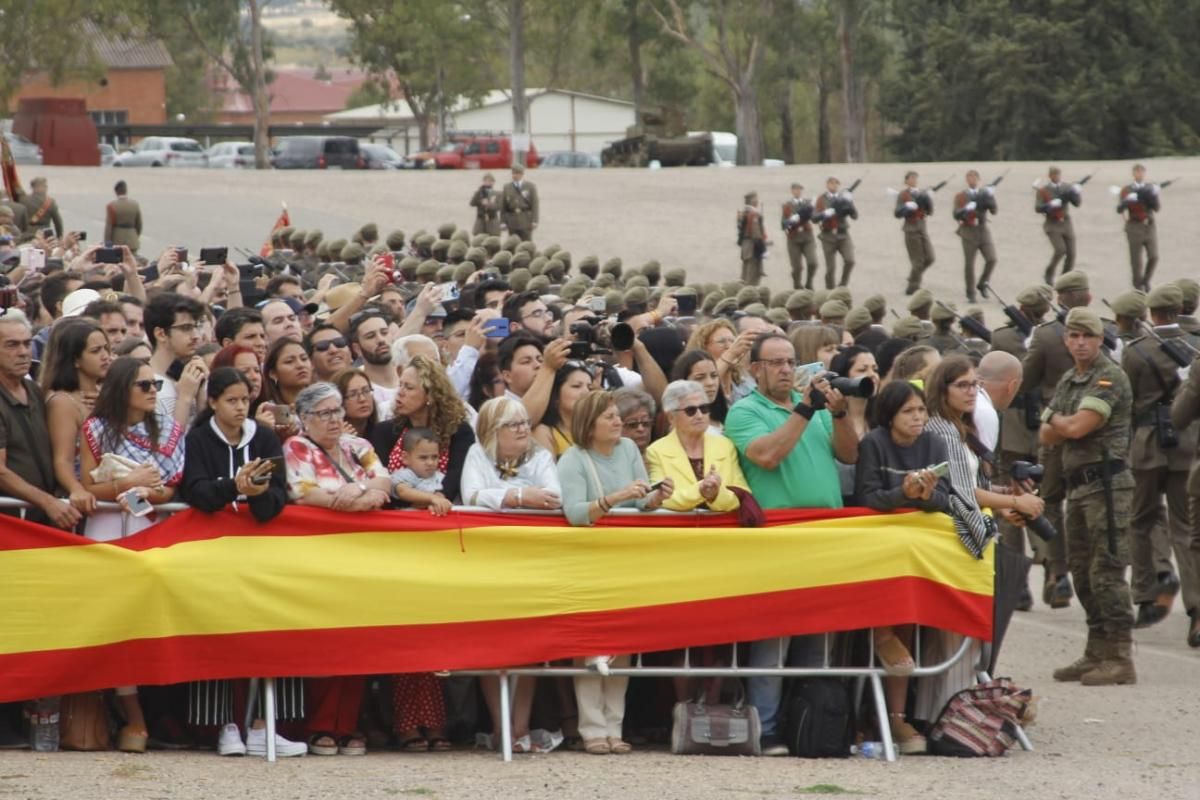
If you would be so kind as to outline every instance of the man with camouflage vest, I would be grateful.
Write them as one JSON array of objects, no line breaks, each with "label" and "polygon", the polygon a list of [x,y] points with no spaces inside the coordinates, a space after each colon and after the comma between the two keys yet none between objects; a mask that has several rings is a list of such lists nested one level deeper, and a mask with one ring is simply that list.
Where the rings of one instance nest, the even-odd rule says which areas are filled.
[{"label": "man with camouflage vest", "polygon": [[500,197],[494,189],[495,178],[491,173],[486,173],[483,177],[481,185],[475,192],[470,201],[470,205],[475,208],[476,218],[472,230],[473,234],[483,233],[490,236],[499,236],[501,232],[500,219]]}]

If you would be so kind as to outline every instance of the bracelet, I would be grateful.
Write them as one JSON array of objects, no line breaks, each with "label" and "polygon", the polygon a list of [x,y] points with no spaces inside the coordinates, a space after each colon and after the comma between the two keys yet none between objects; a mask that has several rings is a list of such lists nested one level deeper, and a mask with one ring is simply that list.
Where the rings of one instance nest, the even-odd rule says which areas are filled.
[{"label": "bracelet", "polygon": [[517,489],[516,507],[521,507],[522,505],[523,491],[522,487]]},{"label": "bracelet", "polygon": [[831,412],[831,417],[836,420],[841,419],[846,417],[848,412],[844,410],[843,411],[836,413]]},{"label": "bracelet", "polygon": [[802,401],[793,408],[793,412],[805,419],[810,421],[815,413],[815,409]]}]

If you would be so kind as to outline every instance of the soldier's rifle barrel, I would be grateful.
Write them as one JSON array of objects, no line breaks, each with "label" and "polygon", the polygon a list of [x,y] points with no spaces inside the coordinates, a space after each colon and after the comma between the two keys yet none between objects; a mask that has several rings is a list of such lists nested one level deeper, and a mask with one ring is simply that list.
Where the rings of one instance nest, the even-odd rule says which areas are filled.
[{"label": "soldier's rifle barrel", "polygon": [[[1186,337],[1178,337],[1170,339],[1163,337],[1146,320],[1138,318],[1136,321],[1140,329],[1158,342],[1162,351],[1180,367],[1189,367],[1195,357],[1200,357],[1200,349],[1188,341]],[[1180,345],[1186,348],[1191,354],[1193,358],[1188,358],[1176,349],[1175,345]],[[1118,314],[1107,299],[1102,299],[1103,304],[1116,314]]]},{"label": "soldier's rifle barrel", "polygon": [[847,192],[852,193],[855,191],[862,182],[865,176],[856,179],[846,190]]},{"label": "soldier's rifle barrel", "polygon": [[936,192],[943,188],[954,178],[956,174],[951,174],[949,177],[934,185],[927,190],[932,193]]},{"label": "soldier's rifle barrel", "polygon": [[1168,180],[1163,182],[1159,185],[1160,189],[1165,189],[1182,179],[1182,175]]},{"label": "soldier's rifle barrel", "polygon": [[1019,308],[1009,304],[1002,299],[988,283],[984,283],[979,288],[984,297],[990,296],[1002,305],[1004,313],[1024,336],[1029,336],[1034,327],[1033,322],[1027,318]]},{"label": "soldier's rifle barrel", "polygon": [[1077,182],[1079,186],[1084,186],[1096,175],[1096,171],[1085,176],[1084,178]]},{"label": "soldier's rifle barrel", "polygon": [[1011,170],[1011,168],[1008,168],[996,178],[991,182],[986,185],[993,187],[993,188],[999,185],[1003,180],[1007,176]]},{"label": "soldier's rifle barrel", "polygon": [[[982,323],[971,317],[960,314],[955,310],[942,301],[938,300],[937,304],[952,314],[959,323],[963,327],[979,338],[991,344],[992,336],[991,330]],[[960,339],[960,343],[968,350],[966,343]]]}]

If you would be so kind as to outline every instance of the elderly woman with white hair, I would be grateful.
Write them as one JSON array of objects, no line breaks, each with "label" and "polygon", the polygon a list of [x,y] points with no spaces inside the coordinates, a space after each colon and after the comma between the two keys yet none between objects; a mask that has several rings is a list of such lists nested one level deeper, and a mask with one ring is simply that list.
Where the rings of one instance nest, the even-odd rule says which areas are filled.
[{"label": "elderly woman with white hair", "polygon": [[522,403],[507,397],[498,397],[484,403],[480,410],[477,428],[477,440],[468,452],[462,474],[461,493],[464,504],[497,510],[509,508],[552,510],[561,508],[561,491],[554,459],[551,453],[536,443],[531,435],[528,413]]},{"label": "elderly woman with white hair", "polygon": [[677,380],[668,385],[662,397],[662,405],[671,425],[671,432],[649,445],[645,454],[650,479],[652,484],[669,477],[674,483],[675,491],[664,503],[665,508],[676,511],[688,511],[701,507],[716,511],[731,511],[739,508],[739,499],[730,487],[750,491],[740,466],[735,446],[729,439],[712,432],[710,416],[713,407],[702,385],[692,380]]}]

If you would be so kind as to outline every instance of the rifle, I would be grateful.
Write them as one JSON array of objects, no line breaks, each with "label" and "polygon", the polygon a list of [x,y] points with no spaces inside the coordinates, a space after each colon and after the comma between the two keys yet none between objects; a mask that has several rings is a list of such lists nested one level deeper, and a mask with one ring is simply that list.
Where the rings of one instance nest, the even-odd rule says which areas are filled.
[{"label": "rifle", "polygon": [[1165,189],[1174,183],[1178,182],[1182,177],[1176,177],[1163,182],[1159,186],[1160,189]]},{"label": "rifle", "polygon": [[954,173],[952,175],[938,183],[929,188],[928,191],[932,193],[939,191],[942,188],[949,183],[949,181],[954,177]]},{"label": "rifle", "polygon": [[[1185,336],[1167,339],[1158,334],[1144,319],[1138,319],[1137,323],[1144,333],[1157,341],[1162,352],[1174,363],[1181,368],[1189,368],[1196,357],[1200,357],[1200,349],[1188,342]],[[1103,304],[1111,309],[1113,308],[1107,299],[1102,299]],[[1180,346],[1186,348],[1187,352],[1181,351]]]},{"label": "rifle", "polygon": [[1085,185],[1095,176],[1096,172],[1092,172],[1076,183],[1081,187]]},{"label": "rifle", "polygon": [[987,186],[994,188],[1000,184],[1006,176],[1011,170],[1011,168],[1008,168],[991,182]]},{"label": "rifle", "polygon": [[980,292],[985,297],[991,296],[1002,305],[1004,314],[1022,334],[1026,338],[1032,334],[1034,325],[1017,306],[1006,303],[987,282],[979,286]]},{"label": "rifle", "polygon": [[[961,327],[968,331],[976,337],[985,341],[990,344],[992,339],[992,333],[986,326],[973,318],[968,316],[961,315],[940,300],[936,301],[939,306],[953,314],[955,318],[959,323]],[[965,343],[959,338],[959,342],[967,349]]]},{"label": "rifle", "polygon": [[[1105,328],[1102,335],[1104,347],[1111,353],[1115,353],[1119,345],[1119,340],[1117,336]],[[1056,317],[1059,322],[1065,325],[1066,319],[1069,312],[1068,308],[1059,304],[1057,307]]]},{"label": "rifle", "polygon": [[853,182],[845,191],[849,193],[853,193],[863,181],[863,177],[860,177]]}]

